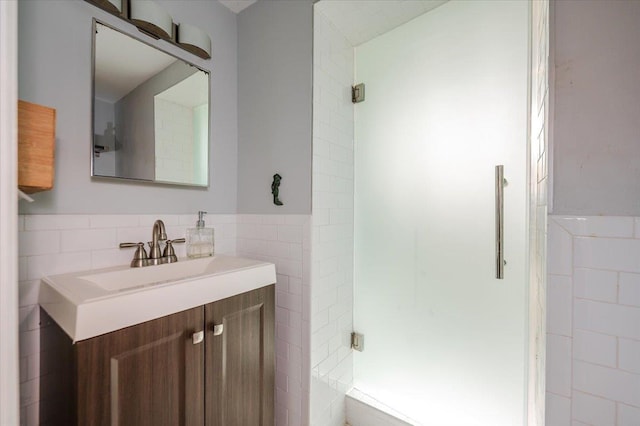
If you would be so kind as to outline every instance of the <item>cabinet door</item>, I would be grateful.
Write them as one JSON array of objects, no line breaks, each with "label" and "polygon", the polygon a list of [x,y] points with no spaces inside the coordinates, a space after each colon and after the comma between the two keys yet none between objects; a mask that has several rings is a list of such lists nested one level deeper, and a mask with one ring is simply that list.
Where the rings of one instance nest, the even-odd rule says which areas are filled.
[{"label": "cabinet door", "polygon": [[204,420],[204,343],[193,344],[192,335],[204,328],[203,307],[199,307],[77,343],[78,387],[78,424],[96,426],[153,426],[202,425]]},{"label": "cabinet door", "polygon": [[274,351],[274,286],[272,285],[210,304],[205,307],[207,329],[206,346],[206,426],[272,426],[274,422],[274,376],[275,372]]}]

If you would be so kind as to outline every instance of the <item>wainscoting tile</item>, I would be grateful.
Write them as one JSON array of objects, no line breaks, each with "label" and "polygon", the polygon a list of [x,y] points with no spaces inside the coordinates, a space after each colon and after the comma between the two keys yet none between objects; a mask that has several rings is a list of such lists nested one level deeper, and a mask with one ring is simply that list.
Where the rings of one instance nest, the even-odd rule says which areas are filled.
[{"label": "wainscoting tile", "polygon": [[616,405],[613,401],[578,392],[574,392],[572,400],[572,415],[573,419],[597,426],[615,426],[616,410]]},{"label": "wainscoting tile", "polygon": [[617,303],[618,291],[617,285],[618,275],[616,271],[605,271],[592,269],[576,268],[574,271],[574,293],[575,297],[613,303]]},{"label": "wainscoting tile", "polygon": [[546,376],[547,390],[553,393],[569,397],[571,396],[571,338],[564,336],[560,336],[552,334],[547,334],[547,361]]},{"label": "wainscoting tile", "polygon": [[[570,255],[571,263],[561,267],[549,257],[549,265],[554,265],[555,270],[567,272],[573,283],[573,302],[567,302],[566,295],[553,286],[554,275],[549,275],[548,308],[555,310],[573,311],[571,340],[572,362],[562,367],[571,371],[571,388],[568,395],[561,388],[571,407],[571,426],[640,426],[640,217],[595,217],[551,216],[549,230],[550,251],[561,261]],[[558,371],[558,338],[549,333],[548,386],[548,414],[559,410],[552,401],[558,402],[558,397],[551,395],[561,389],[552,372]],[[567,320],[560,315],[549,314],[548,331],[564,330]],[[567,417],[563,416],[547,426],[567,425]],[[567,233],[571,241],[567,242]],[[564,257],[558,251],[565,252]]]},{"label": "wainscoting tile", "polygon": [[618,303],[625,305],[640,306],[640,274],[620,273],[619,284],[619,298]]},{"label": "wainscoting tile", "polygon": [[571,426],[571,399],[568,397],[558,395],[553,393],[547,392],[546,397],[546,419],[545,424],[548,426]]},{"label": "wainscoting tile", "polygon": [[597,333],[576,329],[573,333],[573,359],[580,360],[615,368],[617,364],[617,339],[615,336]]},{"label": "wainscoting tile", "polygon": [[605,270],[640,273],[640,239],[620,239],[608,238],[574,237],[573,251],[574,267],[583,268],[601,269]]},{"label": "wainscoting tile", "polygon": [[604,237],[627,238],[633,238],[634,234],[634,218],[630,217],[594,216],[584,217],[571,216],[553,218],[556,222],[574,236]]},{"label": "wainscoting tile", "polygon": [[571,277],[558,275],[548,275],[547,292],[548,297],[547,312],[547,332],[560,335],[571,336],[572,332],[572,311],[571,307],[572,295],[572,282]]},{"label": "wainscoting tile", "polygon": [[572,239],[571,235],[554,220],[549,220],[548,228],[547,270],[548,274],[559,275],[572,275],[572,260],[573,256]]},{"label": "wainscoting tile", "polygon": [[574,389],[614,401],[625,403],[636,407],[640,407],[640,375],[626,372],[617,369],[613,369],[579,361],[575,361],[573,367],[574,371],[573,382]]}]

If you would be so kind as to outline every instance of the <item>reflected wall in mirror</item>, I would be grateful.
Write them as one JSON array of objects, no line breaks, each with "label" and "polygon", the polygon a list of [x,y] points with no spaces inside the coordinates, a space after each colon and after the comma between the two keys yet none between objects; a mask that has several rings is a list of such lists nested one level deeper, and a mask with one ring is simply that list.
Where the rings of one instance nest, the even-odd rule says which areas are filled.
[{"label": "reflected wall in mirror", "polygon": [[94,20],[93,142],[92,159],[92,176],[131,179],[163,183],[199,186],[208,186],[209,104],[209,75],[195,66]]}]

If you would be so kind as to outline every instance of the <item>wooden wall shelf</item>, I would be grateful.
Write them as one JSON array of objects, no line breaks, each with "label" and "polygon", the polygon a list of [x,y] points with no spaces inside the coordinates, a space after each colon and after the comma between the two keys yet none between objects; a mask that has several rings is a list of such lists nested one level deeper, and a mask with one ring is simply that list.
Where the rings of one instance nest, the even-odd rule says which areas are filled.
[{"label": "wooden wall shelf", "polygon": [[18,104],[18,183],[19,189],[28,194],[52,189],[54,181],[54,162],[56,109],[20,100]]}]

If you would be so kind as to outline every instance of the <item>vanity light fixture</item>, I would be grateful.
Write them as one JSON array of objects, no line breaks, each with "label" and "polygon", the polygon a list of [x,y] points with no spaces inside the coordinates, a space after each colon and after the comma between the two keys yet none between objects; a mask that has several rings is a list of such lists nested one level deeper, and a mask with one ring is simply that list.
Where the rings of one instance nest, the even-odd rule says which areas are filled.
[{"label": "vanity light fixture", "polygon": [[123,0],[86,0],[93,4],[106,11],[116,15],[123,15]]},{"label": "vanity light fixture", "polygon": [[177,27],[177,43],[186,50],[196,55],[205,59],[211,58],[211,40],[205,32],[194,26],[186,24],[179,24]]},{"label": "vanity light fixture", "polygon": [[157,39],[173,40],[173,23],[172,18],[167,12],[154,2],[149,0],[130,0],[130,4],[129,19],[139,30]]},{"label": "vanity light fixture", "polygon": [[211,59],[211,39],[206,32],[194,26],[182,23],[178,25],[174,24],[171,15],[155,2],[151,0],[84,0],[134,25],[142,32],[156,39],[162,39],[204,59]]}]

